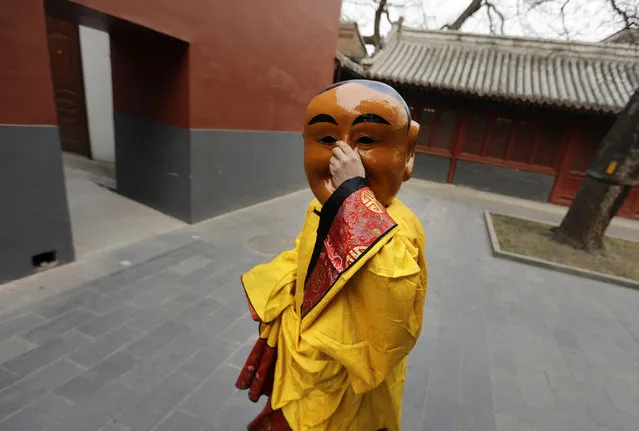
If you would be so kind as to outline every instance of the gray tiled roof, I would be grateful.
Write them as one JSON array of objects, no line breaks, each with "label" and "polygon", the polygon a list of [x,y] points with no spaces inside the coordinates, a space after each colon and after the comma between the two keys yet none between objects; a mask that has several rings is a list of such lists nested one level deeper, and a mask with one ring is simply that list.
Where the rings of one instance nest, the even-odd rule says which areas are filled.
[{"label": "gray tiled roof", "polygon": [[435,90],[456,92],[490,98],[564,107],[582,110],[616,113],[625,105],[635,88],[639,87],[639,46],[599,43],[573,43],[530,39],[475,35],[446,31],[430,31],[394,28],[384,49],[365,63],[366,75],[370,78],[397,84],[411,85]]},{"label": "gray tiled roof", "polygon": [[336,53],[336,58],[342,67],[347,69],[363,77],[365,74],[364,70],[361,65],[354,61],[344,54],[338,51]]}]

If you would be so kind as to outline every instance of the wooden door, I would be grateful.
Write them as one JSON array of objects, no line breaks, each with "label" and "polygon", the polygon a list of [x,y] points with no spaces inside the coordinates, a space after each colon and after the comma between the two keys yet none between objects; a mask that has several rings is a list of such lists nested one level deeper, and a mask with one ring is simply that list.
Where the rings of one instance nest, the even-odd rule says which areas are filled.
[{"label": "wooden door", "polygon": [[63,151],[72,152],[90,158],[91,156],[84,87],[78,26],[73,23],[56,19],[51,17],[47,17],[47,34],[52,77],[59,130]]},{"label": "wooden door", "polygon": [[624,217],[639,219],[639,186],[634,186],[631,190],[624,203],[624,204],[620,209],[618,215]]},{"label": "wooden door", "polygon": [[[560,172],[551,195],[550,201],[556,204],[570,206],[580,188],[586,173],[595,158],[599,145],[611,126],[611,121],[593,121],[588,125],[580,125],[580,129],[573,133],[561,165]],[[631,191],[619,211],[619,216],[639,219],[639,187],[635,186]]]}]

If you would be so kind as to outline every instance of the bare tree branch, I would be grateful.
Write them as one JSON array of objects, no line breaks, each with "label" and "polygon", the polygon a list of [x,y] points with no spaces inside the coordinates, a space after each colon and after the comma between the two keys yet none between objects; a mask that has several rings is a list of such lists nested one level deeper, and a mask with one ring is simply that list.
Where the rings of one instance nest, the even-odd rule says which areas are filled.
[{"label": "bare tree branch", "polygon": [[387,12],[387,0],[379,0],[375,13],[374,26],[373,43],[375,52],[382,48],[382,42],[380,30],[381,18],[384,13]]},{"label": "bare tree branch", "polygon": [[551,3],[553,3],[557,0],[529,0],[523,3],[528,3],[528,8],[525,13],[527,13],[542,6]]},{"label": "bare tree branch", "polygon": [[486,6],[487,16],[488,16],[490,29],[491,34],[495,34],[494,27],[493,19],[491,11],[497,15],[500,20],[500,32],[503,36],[504,33],[505,17],[496,7],[493,3],[489,1],[485,1],[484,5]]},{"label": "bare tree branch", "polygon": [[483,0],[472,0],[470,4],[467,7],[461,14],[452,24],[448,24],[442,27],[442,29],[449,30],[459,30],[465,22],[479,10],[481,9]]},{"label": "bare tree branch", "polygon": [[624,21],[625,27],[626,29],[635,28],[639,28],[639,15],[637,12],[637,6],[635,6],[635,11],[631,14],[629,10],[625,10],[619,5],[618,0],[609,0],[610,5],[617,15]]},{"label": "bare tree branch", "polygon": [[393,22],[390,16],[390,13],[388,7],[384,12],[385,15],[389,23],[392,24]]},{"label": "bare tree branch", "polygon": [[564,35],[568,41],[570,38],[570,33],[567,27],[566,22],[566,17],[565,10],[571,0],[565,0],[562,6],[561,7],[560,12],[562,24]]},{"label": "bare tree branch", "polygon": [[626,12],[622,9],[618,5],[616,0],[609,0],[609,2],[612,8],[623,20],[625,24],[626,28],[630,28],[631,25],[630,18]]}]

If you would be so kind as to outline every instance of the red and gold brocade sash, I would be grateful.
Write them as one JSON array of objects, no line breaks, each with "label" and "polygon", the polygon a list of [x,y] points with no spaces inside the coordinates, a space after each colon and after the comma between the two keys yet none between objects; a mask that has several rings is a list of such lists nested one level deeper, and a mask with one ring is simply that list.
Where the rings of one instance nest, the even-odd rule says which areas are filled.
[{"label": "red and gold brocade sash", "polygon": [[[304,298],[301,308],[302,319],[306,318],[312,310],[316,316],[321,310],[315,310],[323,302],[330,302],[330,298],[337,292],[330,292],[344,274],[356,266],[361,267],[361,262],[373,256],[372,250],[382,248],[376,246],[392,232],[397,225],[378,201],[371,190],[366,187],[363,178],[356,178],[345,183],[346,187],[338,189],[325,204],[320,217],[320,225],[313,255],[307,272],[304,290]],[[343,199],[338,192],[347,196]],[[322,301],[325,297],[328,301]]]}]

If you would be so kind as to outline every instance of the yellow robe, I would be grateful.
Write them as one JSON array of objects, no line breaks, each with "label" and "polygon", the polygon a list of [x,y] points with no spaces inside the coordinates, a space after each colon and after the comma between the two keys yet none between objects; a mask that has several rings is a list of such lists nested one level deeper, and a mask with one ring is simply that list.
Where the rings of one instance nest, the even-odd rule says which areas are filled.
[{"label": "yellow robe", "polygon": [[[332,286],[309,303],[305,302],[305,293],[318,283],[312,279],[307,280],[307,272],[315,247],[322,207],[316,199],[309,206],[302,231],[296,240],[294,249],[283,253],[269,263],[257,266],[243,276],[242,280],[250,303],[260,320],[260,337],[277,350],[271,405],[274,410],[280,409],[293,431],[372,431],[382,429],[400,431],[402,396],[406,370],[405,359],[420,335],[427,282],[427,272],[424,254],[425,238],[419,219],[397,198],[385,210],[375,199],[370,189],[364,188],[349,195],[332,221],[331,233],[319,248],[324,249],[324,264],[330,263],[335,276],[327,282]],[[350,236],[357,223],[364,233],[373,235],[364,246],[358,245],[358,236]],[[351,239],[350,249],[338,250],[341,244],[331,244],[331,238],[346,243]],[[324,281],[323,269],[319,268],[315,278]],[[396,225],[382,232],[388,221]]]}]

